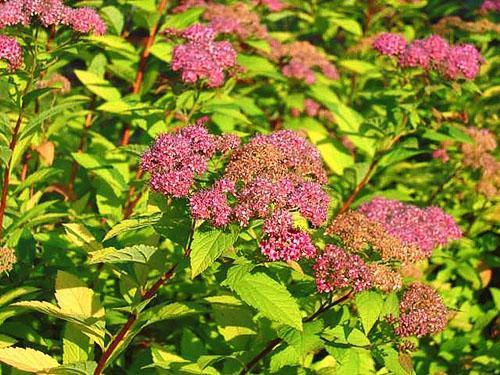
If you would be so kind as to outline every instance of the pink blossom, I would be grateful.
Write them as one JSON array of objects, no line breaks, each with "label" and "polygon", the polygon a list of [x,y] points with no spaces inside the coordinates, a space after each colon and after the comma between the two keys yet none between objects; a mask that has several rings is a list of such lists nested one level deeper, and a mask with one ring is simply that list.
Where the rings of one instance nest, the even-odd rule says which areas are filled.
[{"label": "pink blossom", "polygon": [[8,36],[0,35],[0,59],[6,60],[8,64],[8,70],[12,71],[17,70],[21,66],[22,62],[22,50],[16,39]]},{"label": "pink blossom", "polygon": [[388,33],[383,33],[377,37],[373,43],[373,48],[381,54],[389,56],[396,56],[400,54],[405,50],[407,45],[406,41],[404,37],[398,34]]},{"label": "pink blossom", "polygon": [[364,204],[357,210],[370,219],[381,224],[387,232],[400,240],[405,244],[410,245],[416,245],[426,256],[430,256],[436,247],[442,245],[446,245],[453,240],[458,239],[462,237],[462,232],[451,216],[446,214],[442,209],[435,207],[420,208],[412,205],[379,197],[374,199]]},{"label": "pink blossom", "polygon": [[190,207],[192,216],[196,219],[210,220],[214,226],[218,227],[223,226],[228,224],[231,218],[232,210],[228,202],[226,193],[234,193],[235,187],[233,182],[228,180],[218,180],[212,189],[208,190],[202,190],[195,193],[190,199]]},{"label": "pink blossom", "polygon": [[106,32],[106,25],[94,9],[90,8],[74,8],[64,5],[63,0],[9,0],[0,4],[0,29],[6,26],[13,26],[19,24],[26,25],[30,23],[33,17],[37,17],[43,26],[59,25],[65,25],[69,26],[75,31],[82,33],[93,33],[100,36]]},{"label": "pink blossom", "polygon": [[304,100],[304,108],[307,115],[311,117],[315,117],[318,114],[321,107],[320,104],[311,99],[308,98]]},{"label": "pink blossom", "polygon": [[224,82],[224,71],[228,68],[235,66],[236,62],[236,52],[228,41],[215,42],[216,32],[211,28],[196,24],[185,30],[181,35],[186,40],[185,44],[179,45],[174,48],[172,59],[172,69],[175,71],[181,71],[182,79],[188,83],[193,83],[201,79],[207,79],[209,87],[216,87],[221,86]]},{"label": "pink blossom", "polygon": [[450,79],[455,79],[461,76],[470,80],[479,74],[480,66],[484,61],[484,59],[474,46],[470,44],[456,46],[451,48],[444,62],[444,67],[445,73]]},{"label": "pink blossom", "polygon": [[371,288],[372,284],[371,279],[371,274],[370,270],[363,260],[357,254],[349,254],[337,246],[331,245],[327,245],[323,253],[317,258],[313,268],[315,275],[316,285],[319,292],[327,293],[339,289],[350,287],[355,291],[358,292]]},{"label": "pink blossom", "polygon": [[254,2],[255,4],[259,4],[259,3],[265,6],[269,9],[270,12],[278,12],[282,10],[287,6],[284,4],[279,0],[255,0]]},{"label": "pink blossom", "polygon": [[425,47],[422,41],[416,41],[411,44],[407,46],[405,50],[400,54],[399,59],[399,63],[401,67],[421,67],[425,69],[429,67],[430,62],[430,58],[429,51]]},{"label": "pink blossom", "polygon": [[440,332],[446,327],[447,321],[447,310],[441,298],[433,288],[427,285],[419,283],[412,283],[405,292],[399,306],[400,311],[399,324],[395,331],[400,337],[415,336],[419,337]]},{"label": "pink blossom", "polygon": [[327,218],[330,199],[327,193],[322,188],[320,184],[313,182],[306,182],[296,187],[290,197],[289,204],[292,206],[296,206],[302,216],[310,221],[315,226],[319,226],[325,222]]},{"label": "pink blossom", "polygon": [[447,153],[447,150],[443,148],[439,148],[439,149],[434,150],[432,154],[432,157],[436,159],[440,159],[443,163],[447,163],[449,160],[450,159]]},{"label": "pink blossom", "polygon": [[282,260],[287,261],[296,261],[303,257],[308,259],[313,258],[316,254],[316,249],[311,239],[308,234],[302,231],[293,229],[277,235],[271,235],[260,243],[260,247],[262,252],[269,260],[274,261]]},{"label": "pink blossom", "polygon": [[480,8],[481,11],[485,12],[489,12],[493,11],[496,12],[500,12],[500,0],[485,0],[482,4]]},{"label": "pink blossom", "polygon": [[450,47],[447,41],[441,37],[437,35],[432,35],[427,38],[423,40],[422,47],[426,50],[428,55],[430,59],[433,64],[438,65],[444,61],[447,56],[449,52]]},{"label": "pink blossom", "polygon": [[158,192],[176,197],[180,197],[187,196],[194,181],[195,176],[203,174],[206,170],[208,161],[214,154],[217,150],[216,146],[217,138],[209,133],[199,122],[198,124],[186,127],[172,134],[164,134],[158,137],[150,149],[143,154],[141,161],[141,168],[145,171],[151,173],[150,185],[152,189]]}]

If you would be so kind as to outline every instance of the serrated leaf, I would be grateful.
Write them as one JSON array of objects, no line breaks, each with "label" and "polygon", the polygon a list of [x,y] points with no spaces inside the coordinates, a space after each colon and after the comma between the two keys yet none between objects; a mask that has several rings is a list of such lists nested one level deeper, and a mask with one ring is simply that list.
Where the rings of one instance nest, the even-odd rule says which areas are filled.
[{"label": "serrated leaf", "polygon": [[44,373],[48,370],[59,366],[59,363],[53,358],[48,355],[36,350],[29,348],[5,348],[0,350],[0,361],[5,363],[19,370],[34,373]]},{"label": "serrated leaf", "polygon": [[365,292],[358,293],[355,298],[358,311],[363,327],[365,333],[368,334],[375,323],[378,319],[382,310],[384,302],[382,296],[378,292],[372,291],[363,291]]},{"label": "serrated leaf", "polygon": [[191,277],[193,278],[200,274],[205,270],[226,250],[232,246],[238,237],[238,233],[236,229],[231,228],[229,233],[219,229],[215,229],[207,231],[202,231],[198,230],[194,233],[193,240],[191,247],[190,261],[191,267]]},{"label": "serrated leaf", "polygon": [[104,317],[104,309],[100,303],[98,296],[94,294],[93,290],[87,287],[85,283],[75,276],[63,271],[58,271],[57,274],[55,288],[55,296],[59,306],[64,313],[73,314],[86,318],[95,317]]},{"label": "serrated leaf", "polygon": [[69,323],[65,325],[64,334],[62,338],[63,346],[63,364],[69,364],[88,361],[89,357],[92,346],[88,337],[79,331],[78,326]]},{"label": "serrated leaf", "polygon": [[242,300],[262,313],[266,317],[272,320],[286,324],[300,331],[303,331],[302,317],[299,307],[296,301],[285,287],[270,277],[263,273],[257,273],[253,274],[247,274],[232,285],[232,289],[239,295]]},{"label": "serrated leaf", "polygon": [[107,248],[89,253],[89,264],[104,263],[125,263],[130,262],[142,264],[148,264],[151,257],[158,251],[158,247],[143,245],[137,245],[128,247],[118,250],[114,248]]}]

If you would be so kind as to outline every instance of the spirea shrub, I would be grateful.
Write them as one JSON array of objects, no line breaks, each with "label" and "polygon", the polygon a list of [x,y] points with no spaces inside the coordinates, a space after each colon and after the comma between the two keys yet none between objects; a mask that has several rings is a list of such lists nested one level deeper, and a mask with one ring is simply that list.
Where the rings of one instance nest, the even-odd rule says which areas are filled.
[{"label": "spirea shrub", "polygon": [[500,365],[497,353],[499,294],[496,275],[498,239],[498,193],[499,189],[497,76],[498,69],[497,2],[265,0],[225,1],[186,0],[124,1],[0,0],[0,373],[84,374],[390,374],[495,373]]}]

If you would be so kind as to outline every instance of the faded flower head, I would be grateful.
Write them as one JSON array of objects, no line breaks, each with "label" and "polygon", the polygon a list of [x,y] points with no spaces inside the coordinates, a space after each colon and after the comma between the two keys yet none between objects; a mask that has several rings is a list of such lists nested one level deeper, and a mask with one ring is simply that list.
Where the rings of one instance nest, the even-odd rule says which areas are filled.
[{"label": "faded flower head", "polygon": [[0,248],[0,274],[8,272],[12,270],[13,269],[13,265],[17,262],[17,258],[14,250],[10,248],[5,247],[1,247],[3,248]]},{"label": "faded flower head", "polygon": [[260,243],[262,253],[270,260],[297,260],[302,257],[311,259],[317,252],[307,232],[295,228],[291,215],[291,211],[297,211],[314,226],[319,226],[326,221],[330,198],[323,188],[327,180],[318,151],[301,136],[291,131],[280,131],[267,135],[257,135],[247,143],[234,150],[222,178],[214,184],[212,188],[199,191],[193,195],[190,202],[191,212],[194,218],[208,220],[215,226],[224,226],[231,222],[235,222],[242,226],[246,226],[254,219],[263,219],[263,238]]},{"label": "faded flower head", "polygon": [[0,60],[4,60],[7,62],[9,71],[14,71],[18,69],[22,64],[22,50],[16,39],[8,36],[0,35]]},{"label": "faded flower head", "polygon": [[359,292],[368,289],[372,286],[372,276],[369,268],[359,256],[355,254],[349,254],[337,246],[331,245],[327,245],[322,254],[318,256],[313,268],[315,274],[316,284],[318,291],[326,293],[339,289],[351,287],[355,292]]},{"label": "faded flower head", "polygon": [[370,244],[371,248],[380,254],[380,258],[385,261],[398,261],[404,264],[413,263],[425,257],[422,252],[415,244],[406,244],[397,237],[387,231],[382,224],[369,218],[362,213],[354,211],[349,211],[343,214],[338,215],[327,229],[326,233],[330,235],[334,235],[340,238],[347,249],[352,252],[364,252]]},{"label": "faded flower head", "polygon": [[185,39],[186,43],[176,46],[173,51],[172,60],[172,69],[175,71],[181,71],[182,80],[188,83],[193,83],[201,79],[207,79],[209,87],[216,87],[221,86],[224,82],[224,71],[236,65],[236,53],[230,43],[226,41],[215,42],[216,32],[214,29],[197,24],[187,28],[180,36]]},{"label": "faded flower head", "polygon": [[400,312],[399,323],[395,330],[396,334],[402,337],[415,336],[420,337],[431,334],[435,334],[441,331],[446,327],[448,311],[438,293],[431,287],[427,285],[419,283],[412,283],[405,292],[400,303],[399,308]]},{"label": "faded flower head", "polygon": [[382,264],[373,263],[368,265],[369,269],[371,273],[373,287],[377,288],[386,293],[389,293],[401,289],[402,285],[402,277],[400,273],[394,270],[390,267]]},{"label": "faded flower head", "polygon": [[451,216],[446,214],[442,209],[435,207],[420,208],[412,205],[403,203],[399,201],[379,197],[373,199],[369,202],[363,204],[358,210],[368,218],[381,224],[387,232],[397,238],[406,245],[415,245],[423,252],[425,256],[430,256],[435,248],[440,245],[446,245],[451,241],[462,237],[462,232]]},{"label": "faded flower head", "polygon": [[203,16],[204,19],[210,22],[209,25],[211,27],[219,33],[234,34],[243,39],[254,37],[262,39],[266,37],[268,34],[266,27],[260,23],[259,15],[251,11],[246,4],[239,2],[235,2],[235,3],[228,5],[213,3],[206,4],[206,10]]},{"label": "faded flower head", "polygon": [[327,177],[324,169],[319,151],[304,138],[297,133],[289,130],[281,130],[268,135],[256,135],[251,141],[234,152],[225,173],[226,177],[235,181],[242,181],[247,183],[258,177],[276,181],[286,178],[294,182],[316,182],[323,184],[327,182]]},{"label": "faded flower head", "polygon": [[47,79],[42,80],[37,83],[37,88],[44,88],[51,87],[56,85],[59,87],[54,87],[54,92],[59,92],[62,94],[66,94],[70,92],[71,88],[71,82],[65,76],[56,73],[52,75]]},{"label": "faded flower head", "polygon": [[473,168],[481,171],[481,177],[477,187],[478,191],[489,197],[493,197],[497,195],[500,188],[500,163],[493,154],[497,147],[496,136],[486,129],[480,129],[472,127],[466,130],[474,142],[462,144],[461,149],[463,155],[462,162],[465,166]]},{"label": "faded flower head", "polygon": [[84,33],[92,33],[98,35],[103,35],[106,31],[106,26],[104,22],[94,9],[85,7],[81,8],[74,8],[64,5],[63,0],[8,0],[0,4],[0,29],[9,26],[20,24],[26,25],[30,23],[33,17],[37,17],[43,26],[60,25],[67,25],[77,32]]},{"label": "faded flower head", "polygon": [[272,53],[270,57],[278,61],[283,60],[285,64],[282,69],[283,74],[288,77],[303,81],[308,84],[315,83],[315,77],[314,68],[318,68],[327,78],[335,80],[339,78],[338,72],[336,68],[327,58],[324,54],[313,45],[306,41],[298,41],[287,44],[283,44],[275,40],[271,40]]}]

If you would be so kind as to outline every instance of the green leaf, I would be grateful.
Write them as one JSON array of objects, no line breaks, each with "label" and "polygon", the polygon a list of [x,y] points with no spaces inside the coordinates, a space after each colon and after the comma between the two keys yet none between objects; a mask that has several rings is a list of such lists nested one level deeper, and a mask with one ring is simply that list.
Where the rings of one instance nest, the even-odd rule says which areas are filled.
[{"label": "green leaf", "polygon": [[66,237],[75,245],[81,247],[86,251],[96,251],[103,248],[101,243],[96,240],[94,236],[90,233],[84,225],[79,223],[65,223],[63,225],[66,233]]},{"label": "green leaf", "polygon": [[314,352],[324,347],[324,345],[319,335],[323,329],[323,322],[320,320],[313,322],[305,323],[303,332],[290,327],[283,327],[278,332],[278,336],[294,348],[300,360],[300,363],[305,364],[306,357],[309,353]]},{"label": "green leaf", "polygon": [[63,363],[66,364],[76,363],[80,362],[84,362],[88,360],[92,347],[89,338],[80,331],[77,326],[70,323],[65,325],[64,334],[62,338],[63,346]]},{"label": "green leaf", "polygon": [[208,230],[198,230],[194,233],[193,240],[191,247],[190,261],[191,267],[191,277],[193,278],[200,274],[210,266],[221,254],[232,246],[238,237],[238,232],[235,228],[231,227],[229,233],[219,229]]},{"label": "green leaf", "polygon": [[247,274],[241,278],[232,285],[232,289],[239,295],[242,300],[259,311],[266,317],[272,320],[286,324],[300,331],[303,331],[302,316],[297,302],[285,287],[270,277],[263,273],[256,273],[254,274]]},{"label": "green leaf", "polygon": [[36,287],[28,286],[21,286],[16,288],[10,289],[7,292],[0,296],[0,306],[3,306],[18,298],[23,296],[29,294],[39,291],[40,289]]},{"label": "green leaf", "polygon": [[114,248],[107,248],[89,253],[89,264],[104,263],[125,263],[130,262],[142,264],[148,264],[152,256],[158,251],[157,247],[142,245],[137,245],[129,247],[118,250]]},{"label": "green leaf", "polygon": [[71,314],[87,318],[94,317],[104,317],[104,309],[101,305],[98,297],[93,290],[87,287],[85,283],[75,276],[63,271],[58,271],[56,279],[55,292],[55,296],[59,306],[64,313]]},{"label": "green leaf", "polygon": [[0,349],[6,348],[11,346],[15,344],[17,341],[16,339],[6,335],[2,334],[0,334]]},{"label": "green leaf", "polygon": [[0,350],[0,361],[5,363],[19,370],[34,373],[45,372],[45,371],[59,366],[59,363],[53,358],[39,351],[29,348],[5,348]]},{"label": "green leaf", "polygon": [[139,217],[125,220],[114,226],[106,235],[102,241],[106,241],[117,236],[126,232],[143,228],[151,226],[159,222],[162,217],[162,213],[156,213],[152,215]]},{"label": "green leaf", "polygon": [[108,81],[100,77],[94,73],[89,71],[79,70],[74,70],[74,72],[80,81],[86,86],[88,90],[100,97],[108,101],[112,101],[121,99],[121,95],[120,91],[116,88]]},{"label": "green leaf", "polygon": [[378,319],[382,310],[384,302],[382,296],[378,292],[372,291],[363,291],[365,292],[358,293],[355,298],[358,311],[363,327],[365,333],[368,334],[375,323]]}]

